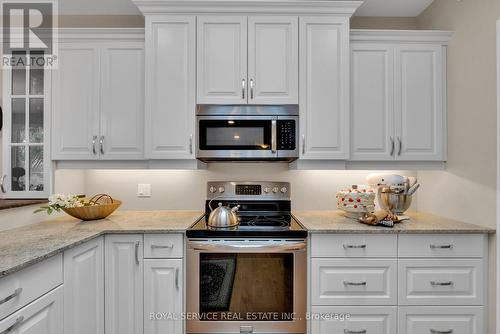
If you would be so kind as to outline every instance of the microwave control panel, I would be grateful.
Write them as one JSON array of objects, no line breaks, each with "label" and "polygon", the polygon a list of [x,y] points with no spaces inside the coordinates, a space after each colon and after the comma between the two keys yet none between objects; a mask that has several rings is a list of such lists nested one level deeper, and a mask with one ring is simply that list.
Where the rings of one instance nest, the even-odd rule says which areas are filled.
[{"label": "microwave control panel", "polygon": [[277,135],[278,141],[277,145],[279,150],[296,150],[296,129],[295,120],[277,120]]}]

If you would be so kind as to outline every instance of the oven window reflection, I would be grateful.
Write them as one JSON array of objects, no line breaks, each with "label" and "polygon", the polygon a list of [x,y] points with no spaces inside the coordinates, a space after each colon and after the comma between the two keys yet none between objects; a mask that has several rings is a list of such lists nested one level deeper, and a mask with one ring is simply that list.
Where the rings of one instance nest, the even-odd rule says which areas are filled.
[{"label": "oven window reflection", "polygon": [[234,254],[222,253],[213,253],[205,254],[201,253],[200,258],[200,316],[202,321],[293,321],[293,254],[285,253],[259,254],[245,253]]},{"label": "oven window reflection", "polygon": [[264,129],[260,127],[212,127],[207,129],[207,146],[261,146],[265,145],[264,134]]}]

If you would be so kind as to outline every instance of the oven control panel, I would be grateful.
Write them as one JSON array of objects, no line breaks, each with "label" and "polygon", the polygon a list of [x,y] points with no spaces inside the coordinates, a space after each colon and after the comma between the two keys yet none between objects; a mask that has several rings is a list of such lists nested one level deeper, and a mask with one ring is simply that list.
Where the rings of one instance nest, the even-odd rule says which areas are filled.
[{"label": "oven control panel", "polygon": [[283,200],[290,200],[290,183],[286,182],[226,182],[223,181],[219,182],[207,182],[207,199],[220,198],[254,200],[268,200],[272,199]]}]

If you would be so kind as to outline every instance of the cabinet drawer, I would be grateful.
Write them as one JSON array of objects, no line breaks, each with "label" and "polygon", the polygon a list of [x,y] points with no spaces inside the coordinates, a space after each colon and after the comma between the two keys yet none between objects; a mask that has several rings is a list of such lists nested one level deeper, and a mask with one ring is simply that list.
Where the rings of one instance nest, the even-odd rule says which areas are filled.
[{"label": "cabinet drawer", "polygon": [[483,307],[401,307],[399,311],[399,334],[484,334]]},{"label": "cabinet drawer", "polygon": [[31,334],[63,334],[63,309],[62,304],[63,300],[63,287],[61,286],[33,302],[0,322],[0,333]]},{"label": "cabinet drawer", "polygon": [[63,283],[63,276],[62,253],[53,257],[31,266],[18,272],[0,279],[0,320],[36,299]]},{"label": "cabinet drawer", "polygon": [[311,239],[311,249],[312,257],[393,257],[397,257],[397,235],[378,235],[356,234],[312,234]]},{"label": "cabinet drawer", "polygon": [[399,301],[400,305],[483,305],[483,289],[484,283],[483,262],[479,259],[448,259],[444,260],[432,259],[419,259],[415,260],[399,260]]},{"label": "cabinet drawer", "polygon": [[485,236],[481,234],[431,234],[424,234],[420,235],[399,235],[399,257],[477,257],[479,258],[484,256],[485,240]]},{"label": "cabinet drawer", "polygon": [[[312,307],[311,333],[316,334],[358,334],[362,333],[371,334],[397,334],[397,307]],[[349,315],[348,319],[345,315]]]},{"label": "cabinet drawer", "polygon": [[183,234],[145,234],[144,237],[144,258],[182,258],[183,256],[184,243],[183,240]]},{"label": "cabinet drawer", "polygon": [[311,267],[312,273],[312,305],[396,305],[397,276],[397,260],[373,259],[313,259]]}]

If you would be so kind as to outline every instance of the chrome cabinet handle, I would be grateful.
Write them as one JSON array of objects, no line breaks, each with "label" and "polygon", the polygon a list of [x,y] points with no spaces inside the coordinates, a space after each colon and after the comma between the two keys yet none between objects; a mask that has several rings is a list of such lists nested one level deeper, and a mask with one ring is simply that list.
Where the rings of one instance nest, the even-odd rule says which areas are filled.
[{"label": "chrome cabinet handle", "polygon": [[167,245],[156,245],[152,244],[151,247],[153,249],[159,248],[162,249],[173,249],[174,247],[174,245],[173,244]]},{"label": "chrome cabinet handle", "polygon": [[6,191],[4,185],[5,177],[6,179],[7,175],[2,175],[2,176],[0,180],[0,189],[2,193],[6,193]]},{"label": "chrome cabinet handle", "polygon": [[431,248],[429,249],[452,249],[453,247],[453,245],[452,244],[448,244],[440,245],[431,244],[429,247]]},{"label": "chrome cabinet handle", "polygon": [[399,145],[398,156],[401,156],[402,152],[402,141],[400,137],[397,137],[397,138]]},{"label": "chrome cabinet handle", "polygon": [[176,268],[175,273],[175,282],[176,290],[179,290],[179,268]]},{"label": "chrome cabinet handle", "polygon": [[98,155],[97,154],[96,146],[97,136],[93,136],[92,143],[92,151],[94,155]]},{"label": "chrome cabinet handle", "polygon": [[242,98],[244,101],[245,97],[246,85],[246,81],[243,77],[242,82]]},{"label": "chrome cabinet handle", "polygon": [[190,154],[193,154],[193,136],[194,135],[190,134],[189,139],[189,150]]},{"label": "chrome cabinet handle", "polygon": [[20,316],[16,319],[15,323],[0,333],[1,334],[6,334],[11,332],[12,331],[21,324],[24,320],[24,316]]},{"label": "chrome cabinet handle", "polygon": [[104,138],[106,137],[102,136],[101,136],[99,141],[100,147],[100,153],[104,155]]},{"label": "chrome cabinet handle", "polygon": [[391,135],[390,139],[391,143],[391,147],[390,156],[394,156],[395,150],[395,142],[393,137]]},{"label": "chrome cabinet handle", "polygon": [[367,330],[361,329],[363,330],[356,330],[344,329],[344,334],[363,334],[367,333]]},{"label": "chrome cabinet handle", "polygon": [[253,99],[254,97],[254,80],[252,79],[250,79],[250,98]]},{"label": "chrome cabinet handle", "polygon": [[276,153],[277,151],[277,122],[276,120],[272,120],[272,124],[271,141],[271,147],[272,153]]},{"label": "chrome cabinet handle", "polygon": [[367,245],[365,244],[356,245],[344,244],[343,247],[345,249],[366,249],[367,247]]},{"label": "chrome cabinet handle", "polygon": [[433,286],[451,286],[453,285],[453,281],[442,282],[430,281],[430,284]]},{"label": "chrome cabinet handle", "polygon": [[367,284],[367,282],[365,281],[360,282],[356,282],[346,281],[344,279],[343,284],[346,286],[366,286]]},{"label": "chrome cabinet handle", "polygon": [[305,152],[305,146],[306,142],[305,135],[302,135],[302,153],[304,156]]},{"label": "chrome cabinet handle", "polygon": [[5,299],[0,300],[0,305],[5,303],[14,298],[18,296],[24,290],[21,288],[17,288],[12,294],[4,298]]},{"label": "chrome cabinet handle", "polygon": [[135,260],[137,265],[139,265],[140,261],[139,263],[139,247],[140,243],[138,240],[135,244]]},{"label": "chrome cabinet handle", "polygon": [[445,330],[441,331],[441,330],[430,329],[430,333],[435,334],[449,334],[453,333],[453,329]]}]

